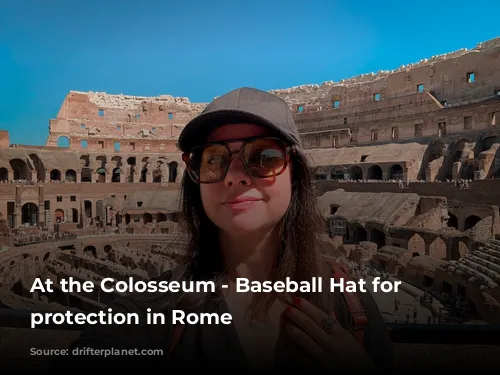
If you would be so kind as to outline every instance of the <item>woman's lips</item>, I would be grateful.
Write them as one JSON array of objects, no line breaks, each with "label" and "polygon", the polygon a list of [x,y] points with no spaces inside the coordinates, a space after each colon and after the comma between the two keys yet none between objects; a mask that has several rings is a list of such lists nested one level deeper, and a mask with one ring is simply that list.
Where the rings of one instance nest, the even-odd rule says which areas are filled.
[{"label": "woman's lips", "polygon": [[249,197],[236,197],[238,198],[231,199],[225,202],[225,205],[229,206],[233,211],[244,211],[249,209],[256,205],[259,201],[263,200],[259,198]]}]

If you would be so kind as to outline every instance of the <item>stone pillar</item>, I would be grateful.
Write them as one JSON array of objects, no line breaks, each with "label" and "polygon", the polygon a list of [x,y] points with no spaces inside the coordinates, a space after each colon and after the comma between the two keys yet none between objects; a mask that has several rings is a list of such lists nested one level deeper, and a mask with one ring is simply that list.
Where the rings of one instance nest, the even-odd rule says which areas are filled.
[{"label": "stone pillar", "polygon": [[38,180],[37,175],[37,171],[35,170],[36,171],[32,171],[31,174],[31,181],[37,182],[36,181]]},{"label": "stone pillar", "polygon": [[152,183],[153,181],[153,174],[151,170],[150,172],[149,168],[146,174],[146,182],[148,183]]},{"label": "stone pillar", "polygon": [[82,170],[76,170],[76,183],[81,183],[81,176]]},{"label": "stone pillar", "polygon": [[176,181],[174,182],[181,183],[182,181],[182,180],[184,172],[185,167],[180,164],[179,164],[177,168],[177,170]]},{"label": "stone pillar", "polygon": [[500,220],[499,207],[497,206],[492,206],[490,207],[492,218],[492,229],[491,227],[493,239],[497,237],[496,236],[500,234]]},{"label": "stone pillar", "polygon": [[50,181],[50,171],[46,171],[45,174],[45,180]]},{"label": "stone pillar", "polygon": [[120,170],[120,181],[119,179],[120,183],[128,182],[127,181],[128,173],[127,173],[128,171],[126,169],[122,168]]},{"label": "stone pillar", "polygon": [[452,179],[455,180],[460,178],[460,172],[462,164],[462,163],[458,161],[458,162],[453,163],[452,172]]}]

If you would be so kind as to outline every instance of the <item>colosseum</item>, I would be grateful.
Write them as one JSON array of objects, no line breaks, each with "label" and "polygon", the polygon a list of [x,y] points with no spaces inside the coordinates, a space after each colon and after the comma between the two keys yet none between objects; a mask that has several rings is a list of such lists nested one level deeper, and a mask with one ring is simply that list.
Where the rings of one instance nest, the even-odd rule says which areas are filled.
[{"label": "colosseum", "polygon": [[[389,71],[366,74],[338,82],[327,82],[271,91],[288,103],[293,112],[314,171],[318,198],[327,226],[327,256],[335,256],[354,269],[401,280],[409,299],[418,299],[427,310],[426,323],[475,323],[489,325],[500,323],[500,77],[500,37],[479,44],[474,48],[436,56]],[[184,125],[204,108],[207,103],[191,103],[189,99],[165,95],[153,97],[69,91],[54,119],[49,119],[49,133],[44,147],[10,143],[8,131],[0,131],[0,308],[14,312],[25,309],[94,311],[104,307],[112,295],[68,293],[39,294],[28,292],[36,276],[49,278],[55,281],[63,277],[98,280],[105,277],[124,278],[130,275],[140,279],[157,276],[181,260],[186,239],[178,225],[179,184],[184,171],[176,140]],[[14,339],[6,327],[2,334]],[[16,314],[4,314],[16,321]]]}]

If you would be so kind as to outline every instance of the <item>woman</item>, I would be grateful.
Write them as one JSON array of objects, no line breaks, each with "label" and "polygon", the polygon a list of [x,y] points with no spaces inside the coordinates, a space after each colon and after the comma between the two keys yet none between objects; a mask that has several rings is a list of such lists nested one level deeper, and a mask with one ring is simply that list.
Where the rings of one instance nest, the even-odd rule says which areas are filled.
[{"label": "woman", "polygon": [[[180,330],[170,325],[114,326],[90,327],[71,347],[116,348],[163,348],[168,356],[132,358],[153,366],[166,365],[166,371],[215,368],[219,371],[236,370],[240,372],[280,370],[366,370],[391,364],[391,347],[382,317],[370,295],[364,293],[362,300],[369,319],[366,334],[361,343],[349,329],[345,300],[337,293],[330,293],[329,286],[332,269],[322,258],[321,235],[325,233],[324,222],[317,209],[310,167],[301,147],[299,135],[289,108],[283,100],[269,93],[249,88],[240,88],[216,99],[183,129],[178,142],[187,170],[182,183],[182,213],[189,239],[188,258],[185,264],[161,276],[162,280],[216,281],[219,287],[215,293],[195,293],[140,296],[128,296],[112,304],[113,311],[143,313],[147,310],[169,314],[175,309],[188,313],[215,312],[219,314],[231,313],[231,324],[205,325],[183,325]],[[309,281],[320,276],[326,280],[323,292],[279,293],[235,293],[237,278],[245,278],[251,281]]]}]

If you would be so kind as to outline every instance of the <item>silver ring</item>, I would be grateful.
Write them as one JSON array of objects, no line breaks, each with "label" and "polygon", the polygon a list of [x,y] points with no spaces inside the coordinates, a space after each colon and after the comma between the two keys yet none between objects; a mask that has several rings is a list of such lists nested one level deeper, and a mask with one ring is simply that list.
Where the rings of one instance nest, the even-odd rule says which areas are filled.
[{"label": "silver ring", "polygon": [[324,331],[328,333],[336,323],[337,323],[335,319],[334,320],[331,316],[327,316],[323,319],[322,323],[322,327]]}]

